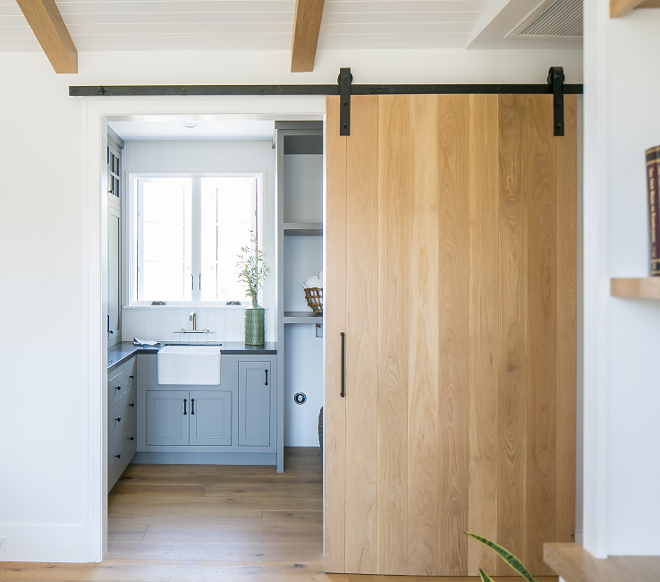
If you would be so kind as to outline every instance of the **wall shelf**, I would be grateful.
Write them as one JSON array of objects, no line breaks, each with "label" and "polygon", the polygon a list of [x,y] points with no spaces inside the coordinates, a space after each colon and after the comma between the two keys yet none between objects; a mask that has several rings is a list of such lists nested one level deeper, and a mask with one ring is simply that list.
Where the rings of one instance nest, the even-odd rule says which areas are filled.
[{"label": "wall shelf", "polygon": [[323,323],[323,315],[318,315],[312,312],[284,312],[283,320],[285,324],[288,323]]},{"label": "wall shelf", "polygon": [[660,0],[610,0],[610,18],[620,18],[637,8],[660,8]]},{"label": "wall shelf", "polygon": [[657,573],[660,568],[660,556],[612,556],[605,559],[596,559],[579,544],[561,543],[545,543],[544,548],[544,560],[565,582],[626,582],[632,580],[644,582],[657,580]]},{"label": "wall shelf", "polygon": [[283,226],[284,236],[322,236],[323,232],[323,227],[322,223],[313,223],[284,223]]},{"label": "wall shelf", "polygon": [[660,299],[660,277],[646,277],[642,278],[611,278],[611,295],[617,297],[640,298]]}]

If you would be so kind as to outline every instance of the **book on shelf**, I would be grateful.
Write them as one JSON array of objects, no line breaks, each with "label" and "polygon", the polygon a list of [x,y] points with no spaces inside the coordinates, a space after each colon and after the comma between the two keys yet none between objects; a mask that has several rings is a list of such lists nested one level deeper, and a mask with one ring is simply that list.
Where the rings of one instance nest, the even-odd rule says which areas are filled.
[{"label": "book on shelf", "polygon": [[660,171],[660,145],[659,146],[646,150],[646,169],[648,193],[649,212],[650,224],[650,248],[651,254],[650,258],[651,276],[660,276]]}]

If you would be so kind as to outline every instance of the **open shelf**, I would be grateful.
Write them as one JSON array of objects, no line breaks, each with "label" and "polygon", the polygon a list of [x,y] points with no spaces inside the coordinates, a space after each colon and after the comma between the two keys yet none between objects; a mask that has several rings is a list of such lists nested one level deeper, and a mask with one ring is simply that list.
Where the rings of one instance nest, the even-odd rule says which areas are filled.
[{"label": "open shelf", "polygon": [[610,0],[610,18],[619,18],[624,16],[636,8],[660,8],[660,0]]},{"label": "open shelf", "polygon": [[284,223],[283,228],[284,236],[322,236],[323,232],[323,227],[322,223]]},{"label": "open shelf", "polygon": [[646,277],[642,278],[611,278],[611,295],[616,297],[643,298],[660,299],[660,277]]},{"label": "open shelf", "polygon": [[660,567],[660,556],[611,556],[606,559],[596,559],[579,544],[563,543],[545,543],[544,548],[544,560],[565,582],[619,582],[656,580],[658,571]]},{"label": "open shelf", "polygon": [[323,315],[318,315],[310,311],[311,312],[284,312],[283,322],[286,324],[289,323],[323,323]]}]

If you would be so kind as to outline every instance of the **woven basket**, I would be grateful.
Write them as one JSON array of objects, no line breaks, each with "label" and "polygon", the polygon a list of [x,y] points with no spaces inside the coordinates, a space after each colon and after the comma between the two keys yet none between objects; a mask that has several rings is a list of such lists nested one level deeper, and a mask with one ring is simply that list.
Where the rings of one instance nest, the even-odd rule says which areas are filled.
[{"label": "woven basket", "polygon": [[306,299],[309,306],[316,314],[323,315],[323,289],[316,287],[312,287],[310,288],[304,288]]}]

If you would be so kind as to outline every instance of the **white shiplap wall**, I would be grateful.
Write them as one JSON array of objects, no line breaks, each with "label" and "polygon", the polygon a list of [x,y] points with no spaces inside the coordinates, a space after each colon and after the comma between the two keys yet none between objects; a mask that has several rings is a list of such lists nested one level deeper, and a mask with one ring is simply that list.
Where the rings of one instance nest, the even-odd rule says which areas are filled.
[{"label": "white shiplap wall", "polygon": [[[263,237],[263,248],[272,273],[264,287],[261,305],[266,308],[266,341],[276,341],[275,267],[274,224],[274,152],[271,141],[238,142],[230,141],[127,141],[123,152],[125,184],[130,184],[130,173],[153,172],[176,173],[263,173],[263,203],[260,227]],[[192,308],[168,306],[124,307],[122,338],[128,342],[134,337],[164,341],[182,340],[189,341],[243,341],[244,306],[225,306],[196,308],[198,327],[213,330],[213,335],[198,336],[175,334],[175,330],[190,328],[188,317]],[[124,245],[124,266],[129,264],[126,252],[128,245]],[[127,225],[128,215],[127,211],[123,223]],[[123,208],[129,209],[129,204],[125,201]],[[128,289],[124,289],[124,297],[128,297]]]}]

